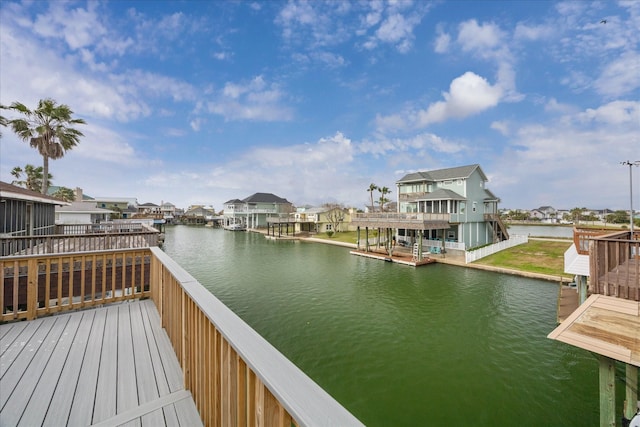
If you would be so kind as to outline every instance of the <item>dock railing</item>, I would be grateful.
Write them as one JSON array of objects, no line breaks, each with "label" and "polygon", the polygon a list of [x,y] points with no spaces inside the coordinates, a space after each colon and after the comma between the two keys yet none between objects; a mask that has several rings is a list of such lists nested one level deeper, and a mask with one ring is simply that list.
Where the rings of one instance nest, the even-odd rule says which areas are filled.
[{"label": "dock railing", "polygon": [[590,242],[590,272],[589,293],[594,294],[602,294],[635,301],[640,301],[640,240],[631,238],[630,231],[623,231],[592,238]]},{"label": "dock railing", "polygon": [[235,314],[159,248],[149,248],[60,254],[0,257],[0,282],[5,287],[0,296],[3,320],[30,319],[64,310],[88,307],[128,299],[152,297],[184,373],[185,388],[190,390],[204,424],[208,426],[362,426],[359,421],[290,361]]}]

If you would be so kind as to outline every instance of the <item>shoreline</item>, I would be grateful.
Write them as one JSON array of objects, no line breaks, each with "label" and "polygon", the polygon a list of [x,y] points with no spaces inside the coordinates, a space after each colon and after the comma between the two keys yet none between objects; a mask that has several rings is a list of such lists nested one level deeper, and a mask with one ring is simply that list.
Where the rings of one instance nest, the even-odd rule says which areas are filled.
[{"label": "shoreline", "polygon": [[[462,267],[472,268],[523,277],[543,280],[556,283],[560,285],[571,283],[571,279],[565,277],[540,273],[529,272],[506,268],[472,263],[468,264],[464,262],[464,258],[459,256],[449,255],[439,255],[436,257],[427,257],[437,263],[447,264]],[[277,240],[296,240],[314,243],[319,243],[350,248],[356,251],[358,246],[355,244],[311,237],[288,236],[278,237],[268,236],[259,230],[247,230],[250,231],[260,233],[270,238]],[[384,260],[389,257],[383,253],[370,252],[373,258]],[[403,256],[395,256],[390,258],[397,258],[399,264],[408,264],[403,260]],[[426,265],[430,263],[421,263],[416,266]],[[545,241],[546,238],[539,238]]]}]

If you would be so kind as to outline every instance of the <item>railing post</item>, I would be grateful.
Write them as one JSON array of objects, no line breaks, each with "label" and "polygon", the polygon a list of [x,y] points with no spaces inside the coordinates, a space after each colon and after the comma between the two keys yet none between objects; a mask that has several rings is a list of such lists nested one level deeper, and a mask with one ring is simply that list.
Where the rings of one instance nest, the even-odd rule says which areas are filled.
[{"label": "railing post", "polygon": [[36,318],[37,302],[38,276],[38,264],[37,259],[33,258],[28,260],[27,267],[28,271],[27,276],[27,320],[32,320]]}]

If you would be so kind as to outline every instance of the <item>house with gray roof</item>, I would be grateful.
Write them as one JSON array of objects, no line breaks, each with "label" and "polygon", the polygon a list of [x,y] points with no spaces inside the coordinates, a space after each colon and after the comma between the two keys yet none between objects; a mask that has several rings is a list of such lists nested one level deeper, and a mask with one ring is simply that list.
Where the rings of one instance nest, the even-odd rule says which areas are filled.
[{"label": "house with gray roof", "polygon": [[76,201],[64,206],[57,206],[55,209],[55,216],[56,224],[94,224],[109,221],[114,212],[111,210],[97,207],[95,203],[84,202],[80,201]]},{"label": "house with gray roof", "polygon": [[287,218],[294,210],[292,203],[283,198],[270,193],[256,193],[243,199],[232,199],[224,203],[224,228],[236,227],[251,228],[265,228],[268,224],[268,218]]},{"label": "house with gray roof", "polygon": [[[467,249],[497,242],[508,239],[508,233],[499,216],[498,204],[500,200],[485,186],[489,179],[478,164],[465,166],[410,173],[396,182],[397,189],[396,193],[398,213],[438,214],[442,218],[447,218],[447,221],[436,228],[425,230],[425,238],[429,240],[444,240],[454,243],[459,243],[461,248]],[[398,230],[400,240],[406,231]]]}]

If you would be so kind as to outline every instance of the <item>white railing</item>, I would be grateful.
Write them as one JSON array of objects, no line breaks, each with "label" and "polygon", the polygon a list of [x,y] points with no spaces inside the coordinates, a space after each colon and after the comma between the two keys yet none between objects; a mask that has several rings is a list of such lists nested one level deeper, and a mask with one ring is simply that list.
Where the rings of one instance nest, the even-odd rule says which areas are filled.
[{"label": "white railing", "polygon": [[[465,243],[461,242],[449,241],[445,240],[445,249],[453,250],[457,250],[464,251],[466,247]],[[435,247],[442,248],[442,240],[437,240],[423,239],[423,247]]]},{"label": "white railing", "polygon": [[508,248],[522,244],[523,244],[528,242],[528,236],[520,235],[513,235],[507,240],[498,243],[483,247],[479,249],[473,251],[469,251],[465,253],[465,262],[470,263]]}]

